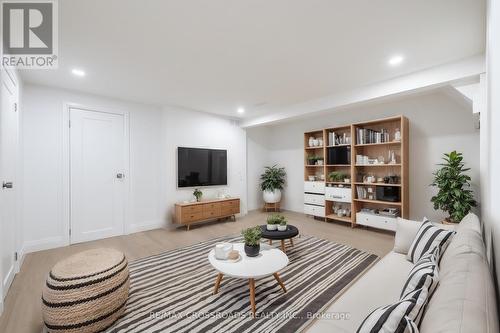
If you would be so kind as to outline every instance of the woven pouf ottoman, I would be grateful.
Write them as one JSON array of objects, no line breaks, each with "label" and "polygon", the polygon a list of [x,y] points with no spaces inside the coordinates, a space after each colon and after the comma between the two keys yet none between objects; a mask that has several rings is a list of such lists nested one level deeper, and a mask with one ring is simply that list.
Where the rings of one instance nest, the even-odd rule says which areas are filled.
[{"label": "woven pouf ottoman", "polygon": [[123,253],[113,249],[102,248],[85,251],[72,256],[56,264],[50,272],[43,290],[42,299],[42,312],[46,328],[50,332],[69,332],[73,333],[98,332],[109,327],[123,314],[129,291],[129,272],[128,263]]}]

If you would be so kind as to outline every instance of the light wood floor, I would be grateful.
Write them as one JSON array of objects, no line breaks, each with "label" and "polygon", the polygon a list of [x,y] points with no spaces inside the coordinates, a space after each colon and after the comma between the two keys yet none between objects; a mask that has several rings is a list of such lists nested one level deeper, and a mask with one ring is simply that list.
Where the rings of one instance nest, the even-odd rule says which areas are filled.
[{"label": "light wood floor", "polygon": [[[238,218],[236,222],[231,221],[206,224],[195,226],[188,232],[183,228],[168,230],[160,229],[80,244],[28,254],[25,259],[20,272],[15,278],[6,298],[4,311],[0,319],[0,332],[18,333],[41,332],[42,328],[42,319],[40,310],[42,286],[51,267],[58,261],[70,255],[86,249],[101,247],[111,247],[124,251],[129,261],[221,236],[238,234],[245,227],[252,226],[265,223],[267,213],[254,211],[242,218]],[[290,224],[297,226],[302,234],[310,235],[344,244],[376,254],[382,257],[392,249],[394,238],[392,234],[359,227],[353,229],[346,224],[328,223],[310,218],[298,213],[285,212]]]}]

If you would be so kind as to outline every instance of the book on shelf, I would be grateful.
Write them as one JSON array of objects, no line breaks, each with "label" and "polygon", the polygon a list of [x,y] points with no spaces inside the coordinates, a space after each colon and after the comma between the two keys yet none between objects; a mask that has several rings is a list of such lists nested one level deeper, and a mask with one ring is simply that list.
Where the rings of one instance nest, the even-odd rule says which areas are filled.
[{"label": "book on shelf", "polygon": [[387,130],[383,129],[380,131],[370,130],[372,129],[357,128],[357,131],[356,144],[367,144],[382,143],[389,142],[390,140],[390,136]]},{"label": "book on shelf", "polygon": [[340,134],[337,135],[334,131],[329,131],[328,134],[328,146],[333,146],[350,144],[350,135],[349,137],[346,133]]}]

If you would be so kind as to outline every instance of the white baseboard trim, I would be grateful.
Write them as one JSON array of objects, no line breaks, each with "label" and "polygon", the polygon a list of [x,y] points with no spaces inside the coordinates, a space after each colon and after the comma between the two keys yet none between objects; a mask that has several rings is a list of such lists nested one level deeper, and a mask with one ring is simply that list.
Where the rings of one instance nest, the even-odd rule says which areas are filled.
[{"label": "white baseboard trim", "polygon": [[146,221],[142,223],[138,224],[132,224],[129,226],[127,234],[135,233],[140,232],[156,229],[166,228],[167,224],[166,222],[159,220],[155,220],[157,221]]},{"label": "white baseboard trim", "polygon": [[20,260],[24,260],[24,256],[29,253],[34,252],[51,249],[68,245],[67,240],[62,236],[60,237],[52,237],[38,240],[30,241],[25,242],[23,247],[21,251],[21,255],[22,259]]},{"label": "white baseboard trim", "polygon": [[[2,314],[4,309],[4,305],[3,300],[0,300],[0,317]],[[0,295],[1,298],[3,298],[3,295]]]}]

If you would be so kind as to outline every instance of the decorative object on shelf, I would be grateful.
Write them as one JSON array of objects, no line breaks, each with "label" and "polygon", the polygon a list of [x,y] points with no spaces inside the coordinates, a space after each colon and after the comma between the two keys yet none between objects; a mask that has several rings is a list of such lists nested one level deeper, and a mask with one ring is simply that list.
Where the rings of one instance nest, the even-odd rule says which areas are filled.
[{"label": "decorative object on shelf", "polygon": [[350,178],[344,178],[344,183],[350,183]]},{"label": "decorative object on shelf", "polygon": [[310,136],[308,141],[309,147],[313,147],[314,145],[314,137]]},{"label": "decorative object on shelf", "polygon": [[434,209],[440,209],[450,214],[444,221],[454,223],[459,223],[465,215],[469,213],[471,209],[477,205],[473,195],[473,191],[469,189],[471,178],[465,173],[471,169],[465,167],[463,160],[463,154],[453,151],[449,153],[445,153],[443,159],[445,163],[437,164],[443,167],[434,173],[434,180],[431,186],[437,187],[439,190],[437,194],[430,199],[434,205]]},{"label": "decorative object on shelf", "polygon": [[397,162],[396,163],[395,151],[393,150],[389,150],[388,153],[388,157],[389,161],[388,164],[396,164]]},{"label": "decorative object on shelf", "polygon": [[320,137],[318,140],[318,146],[323,146],[323,141]]},{"label": "decorative object on shelf", "polygon": [[312,175],[308,176],[308,180],[311,181],[315,181],[316,179],[316,177],[314,176],[310,176]]},{"label": "decorative object on shelf", "polygon": [[195,189],[193,193],[193,194],[195,197],[197,202],[200,202],[203,194],[201,190],[197,189]]},{"label": "decorative object on shelf", "polygon": [[281,201],[281,190],[283,189],[285,182],[286,172],[284,167],[279,167],[276,165],[269,167],[265,167],[265,172],[260,176],[261,182],[261,189],[263,192],[263,198],[266,203],[275,203]]},{"label": "decorative object on shelf", "polygon": [[319,140],[318,139],[314,139],[313,141],[313,145],[314,147],[318,147],[319,145]]},{"label": "decorative object on shelf", "polygon": [[260,249],[261,230],[259,226],[255,227],[251,228],[245,229],[242,231],[242,235],[244,239],[244,244],[245,242],[244,248],[245,252],[248,257],[255,257],[259,255]]},{"label": "decorative object on shelf", "polygon": [[217,243],[215,246],[215,252],[214,250],[215,257],[216,259],[223,260],[227,260],[228,258],[229,253],[233,250],[233,245],[230,243]]},{"label": "decorative object on shelf", "polygon": [[287,229],[287,221],[285,217],[283,216],[282,215],[282,220],[281,220],[279,225],[278,226],[278,231],[286,231]]},{"label": "decorative object on shelf", "polygon": [[333,182],[342,182],[346,176],[344,173],[337,171],[332,171],[334,172],[330,172],[328,175],[329,180]]},{"label": "decorative object on shelf", "polygon": [[317,158],[316,163],[316,165],[321,166],[322,166],[324,161],[322,157],[318,157],[320,158]]},{"label": "decorative object on shelf", "polygon": [[400,128],[396,128],[394,136],[394,141],[398,141],[397,142],[401,141],[401,133],[399,129]]}]

